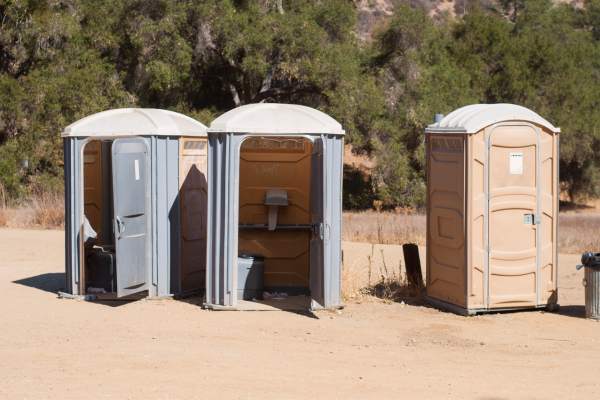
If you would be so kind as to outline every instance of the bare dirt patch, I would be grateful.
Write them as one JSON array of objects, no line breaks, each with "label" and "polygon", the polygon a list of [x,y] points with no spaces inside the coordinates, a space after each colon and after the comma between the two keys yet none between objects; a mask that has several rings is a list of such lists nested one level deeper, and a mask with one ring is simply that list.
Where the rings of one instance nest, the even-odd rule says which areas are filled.
[{"label": "bare dirt patch", "polygon": [[600,356],[600,323],[583,319],[581,273],[575,271],[578,255],[560,255],[560,313],[524,312],[465,318],[425,307],[380,300],[369,296],[353,301],[342,311],[299,314],[284,312],[205,312],[192,301],[140,301],[110,305],[57,299],[55,291],[64,285],[63,231],[0,230],[0,291],[1,295],[0,398],[74,399],[79,398],[178,399],[201,398],[272,399],[382,399],[407,397],[425,399],[599,398],[600,389],[597,373]]}]

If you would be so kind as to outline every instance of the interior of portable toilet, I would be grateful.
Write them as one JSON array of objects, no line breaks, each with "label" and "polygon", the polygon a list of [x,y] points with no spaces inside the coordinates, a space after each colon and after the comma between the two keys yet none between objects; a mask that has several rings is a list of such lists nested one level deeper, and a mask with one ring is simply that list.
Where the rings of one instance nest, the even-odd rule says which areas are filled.
[{"label": "interior of portable toilet", "polygon": [[[265,261],[261,279],[262,291],[285,294],[296,299],[295,305],[302,307],[336,307],[340,305],[341,248],[341,199],[344,131],[339,123],[320,111],[305,106],[282,104],[253,104],[236,108],[214,120],[209,129],[209,207],[206,306],[213,308],[225,307],[242,309],[241,279],[238,275],[238,257],[254,257]],[[296,300],[303,297],[305,302]]]},{"label": "interior of portable toilet", "polygon": [[108,297],[122,297],[142,292],[153,298],[186,293],[204,289],[206,243],[207,157],[206,126],[186,116],[166,110],[129,108],[104,111],[84,118],[70,125],[63,132],[65,165],[66,249],[67,292],[76,295],[96,294]]},{"label": "interior of portable toilet", "polygon": [[475,313],[488,310],[547,307],[553,307],[557,300],[557,254],[559,129],[531,110],[513,104],[479,104],[459,108],[426,129],[427,170],[427,296],[434,304],[463,313]]}]

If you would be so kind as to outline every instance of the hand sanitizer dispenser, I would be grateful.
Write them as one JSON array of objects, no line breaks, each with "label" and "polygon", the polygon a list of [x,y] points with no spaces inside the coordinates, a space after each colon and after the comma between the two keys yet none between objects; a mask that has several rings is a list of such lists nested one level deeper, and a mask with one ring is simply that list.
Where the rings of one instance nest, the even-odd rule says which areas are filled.
[{"label": "hand sanitizer dispenser", "polygon": [[268,231],[274,231],[277,225],[278,209],[281,206],[288,206],[288,202],[287,191],[280,189],[267,189],[265,196],[265,200],[264,204],[269,207],[268,218]]}]

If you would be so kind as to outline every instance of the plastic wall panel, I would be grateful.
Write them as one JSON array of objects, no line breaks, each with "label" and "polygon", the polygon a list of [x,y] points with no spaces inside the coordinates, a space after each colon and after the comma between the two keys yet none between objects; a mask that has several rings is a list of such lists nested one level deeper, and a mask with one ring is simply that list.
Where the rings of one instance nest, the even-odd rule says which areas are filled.
[{"label": "plastic wall panel", "polygon": [[324,246],[324,274],[325,302],[324,307],[329,308],[337,307],[342,305],[341,294],[341,266],[342,262],[341,243],[342,221],[342,185],[344,140],[342,136],[334,135],[323,135],[325,164],[325,198],[324,221],[327,228]]},{"label": "plastic wall panel", "polygon": [[[278,207],[277,225],[310,225],[311,166],[312,142],[306,138],[295,138],[271,136],[246,138],[242,143],[240,152],[239,219],[240,224],[268,225],[268,208],[264,205],[266,190],[276,188],[287,191],[288,205]],[[264,283],[265,288],[280,288],[284,287],[309,288],[309,228],[289,230],[240,229],[238,247],[241,252],[265,257]]]},{"label": "plastic wall panel", "polygon": [[206,305],[233,306],[236,301],[236,291],[232,291],[235,265],[234,253],[237,258],[237,250],[235,246],[237,242],[237,220],[231,221],[238,204],[233,204],[233,194],[238,183],[237,173],[233,173],[237,164],[236,157],[232,156],[230,149],[239,142],[233,134],[220,133],[209,135],[208,176],[208,199],[207,252]]},{"label": "plastic wall panel", "polygon": [[85,213],[92,227],[100,238],[105,236],[105,227],[103,223],[103,219],[102,210],[105,205],[103,201],[103,168],[107,167],[103,164],[103,154],[101,141],[91,141],[84,147],[84,156],[83,160],[84,166],[84,196],[85,202],[84,207]]},{"label": "plastic wall panel", "polygon": [[485,143],[484,132],[469,136],[468,155],[468,173],[467,220],[468,266],[468,297],[467,301],[470,308],[482,308],[485,304],[484,298],[485,294],[484,288],[487,278],[484,277],[487,263],[486,225],[487,196],[485,191],[486,177],[486,167],[487,149]]},{"label": "plastic wall panel", "polygon": [[179,163],[180,173],[179,186],[180,184],[181,232],[181,276],[179,280],[182,292],[188,292],[204,288],[206,272],[206,235],[208,190],[207,185],[207,150],[208,144],[206,138],[180,138],[180,158]]},{"label": "plastic wall panel", "polygon": [[264,206],[265,194],[266,190],[273,188],[279,188],[287,191],[288,205],[278,208],[278,224],[310,224],[311,163],[312,143],[309,139],[301,138],[269,137],[252,137],[242,141],[240,161],[240,189],[239,193],[240,211],[240,224],[268,224],[268,208]]},{"label": "plastic wall panel", "polygon": [[539,303],[544,304],[556,302],[557,298],[557,246],[558,184],[558,144],[559,136],[551,133],[542,129],[540,140],[540,164],[541,168],[540,181],[540,195],[541,199],[540,204],[541,225],[540,230],[540,255],[540,284]]},{"label": "plastic wall panel", "polygon": [[[179,167],[179,142],[177,137],[151,137],[154,156],[151,159],[153,174],[152,210],[155,222],[153,251],[154,255],[153,270],[153,278],[154,296],[162,297],[178,293],[180,288],[176,283],[179,269],[179,231],[180,227],[179,216],[178,187]],[[171,274],[176,275],[173,280]]]},{"label": "plastic wall panel", "polygon": [[428,138],[427,146],[428,156],[428,190],[427,194],[428,202],[427,237],[427,294],[440,300],[466,307],[466,290],[465,207],[465,136],[435,135],[431,134]]},{"label": "plastic wall panel", "polygon": [[80,183],[82,179],[81,174],[81,160],[80,153],[82,140],[77,138],[64,139],[64,172],[65,194],[65,243],[66,291],[76,295],[80,294],[80,265],[81,248],[79,238],[81,227],[81,221],[80,217],[83,191]]}]

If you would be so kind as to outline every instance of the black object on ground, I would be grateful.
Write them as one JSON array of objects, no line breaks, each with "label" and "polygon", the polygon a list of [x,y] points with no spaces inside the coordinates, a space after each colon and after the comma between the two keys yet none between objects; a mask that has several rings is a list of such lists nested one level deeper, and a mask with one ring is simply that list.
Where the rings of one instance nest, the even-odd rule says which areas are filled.
[{"label": "black object on ground", "polygon": [[403,252],[409,286],[411,289],[420,290],[424,288],[424,284],[422,274],[419,252],[418,246],[412,243],[408,243],[403,245]]}]

